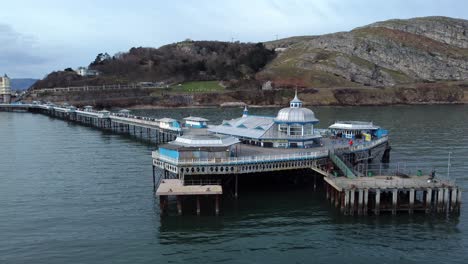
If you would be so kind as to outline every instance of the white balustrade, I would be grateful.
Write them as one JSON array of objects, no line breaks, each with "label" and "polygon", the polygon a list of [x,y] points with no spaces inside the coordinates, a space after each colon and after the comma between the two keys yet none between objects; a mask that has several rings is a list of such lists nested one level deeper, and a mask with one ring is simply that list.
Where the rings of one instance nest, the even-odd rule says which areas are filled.
[{"label": "white balustrade", "polygon": [[327,157],[329,152],[326,150],[321,150],[319,151],[310,152],[302,153],[297,153],[277,155],[270,155],[248,156],[234,157],[224,158],[202,159],[189,159],[191,160],[183,159],[176,159],[170,158],[166,156],[160,155],[159,151],[153,151],[152,155],[153,159],[156,159],[178,165],[199,165],[220,164],[233,165],[247,163],[267,162],[286,161],[292,161],[304,159],[313,159]]}]

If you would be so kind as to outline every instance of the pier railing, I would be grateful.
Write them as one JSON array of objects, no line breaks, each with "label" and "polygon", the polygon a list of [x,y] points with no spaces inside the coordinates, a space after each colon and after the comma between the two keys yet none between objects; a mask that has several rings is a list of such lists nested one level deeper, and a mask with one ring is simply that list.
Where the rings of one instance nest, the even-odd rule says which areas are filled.
[{"label": "pier railing", "polygon": [[[152,155],[153,159],[157,159],[168,162],[175,165],[200,165],[223,164],[227,164],[232,165],[248,163],[270,162],[285,161],[301,160],[306,159],[314,159],[328,157],[329,155],[329,150],[318,150],[316,151],[306,152],[275,155],[269,155],[247,156],[223,158],[201,159],[175,159],[165,156],[160,155],[159,151],[153,151]],[[355,151],[367,149],[374,147],[383,143],[388,140],[387,136],[370,142],[363,143],[359,145],[352,147],[344,148],[347,150]]]},{"label": "pier railing", "polygon": [[454,185],[454,182],[449,180],[441,179],[422,181],[417,178],[412,177],[410,178],[405,178],[392,176],[388,176],[384,178],[380,177],[359,177],[351,180],[347,178],[339,177],[335,177],[331,178],[335,184],[339,185],[346,189],[361,188],[400,189],[411,188],[434,188],[440,186],[450,186]]},{"label": "pier railing", "polygon": [[220,164],[233,165],[249,163],[271,162],[286,161],[290,161],[312,159],[316,159],[321,158],[328,157],[328,150],[321,150],[317,151],[300,153],[283,154],[279,155],[267,155],[236,157],[223,158],[201,159],[175,159],[160,155],[159,151],[153,151],[152,154],[153,159],[157,159],[163,161],[171,163],[175,165],[209,165]]},{"label": "pier railing", "polygon": [[359,164],[353,169],[357,172],[365,177],[362,178],[367,178],[377,176],[398,176],[403,178],[413,176],[430,176],[437,180],[441,180],[446,181],[453,182],[456,180],[449,177],[445,166],[440,164],[436,166],[437,165],[430,165],[423,163],[399,162],[394,162],[394,163],[364,164]]},{"label": "pier railing", "polygon": [[221,185],[222,181],[219,179],[188,179],[184,180],[184,185]]},{"label": "pier railing", "polygon": [[145,125],[153,127],[157,127],[173,131],[178,131],[179,133],[182,129],[179,127],[165,127],[161,126],[161,124],[160,120],[154,118],[144,117],[142,116],[126,115],[111,113],[110,119],[117,120],[127,122],[136,123]]},{"label": "pier railing", "polygon": [[368,142],[362,143],[358,145],[354,145],[349,147],[349,150],[353,152],[367,149],[372,148],[385,142],[388,141],[388,136],[384,136],[384,137],[374,140]]},{"label": "pier railing", "polygon": [[374,140],[368,142],[361,140],[363,141],[355,141],[355,142],[353,146],[349,146],[346,141],[340,139],[336,141],[338,142],[332,141],[331,140],[331,144],[334,145],[341,144],[341,146],[333,146],[335,147],[329,149],[333,153],[348,152],[357,152],[363,150],[368,150],[388,141],[388,136],[384,136],[384,137]]}]

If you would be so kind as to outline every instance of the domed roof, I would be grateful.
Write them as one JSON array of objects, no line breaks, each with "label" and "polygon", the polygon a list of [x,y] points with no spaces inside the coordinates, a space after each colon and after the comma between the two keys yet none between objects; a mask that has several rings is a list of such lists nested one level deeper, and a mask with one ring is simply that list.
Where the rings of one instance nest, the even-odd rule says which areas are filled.
[{"label": "domed roof", "polygon": [[284,108],[279,111],[277,116],[274,121],[276,122],[283,123],[317,123],[319,120],[315,118],[315,116],[312,110],[305,108],[295,108],[289,107],[291,108]]},{"label": "domed roof", "polygon": [[317,120],[313,111],[307,108],[302,108],[302,102],[297,96],[297,90],[295,96],[290,103],[290,108],[284,108],[279,111],[277,116],[274,121],[278,123],[318,123],[318,118]]}]

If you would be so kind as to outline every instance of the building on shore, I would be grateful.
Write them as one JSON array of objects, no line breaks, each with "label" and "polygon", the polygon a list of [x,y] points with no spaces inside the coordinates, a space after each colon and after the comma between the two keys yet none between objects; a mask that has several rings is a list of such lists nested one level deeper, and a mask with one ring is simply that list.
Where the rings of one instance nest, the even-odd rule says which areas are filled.
[{"label": "building on shore", "polygon": [[79,75],[85,77],[90,77],[97,76],[99,75],[99,71],[90,69],[85,67],[79,67],[74,71]]},{"label": "building on shore", "polygon": [[315,116],[312,110],[303,107],[303,102],[297,97],[297,91],[294,99],[290,101],[290,106],[279,111],[276,117],[264,116],[250,115],[245,107],[242,117],[230,120],[223,121],[221,125],[210,128],[207,131],[217,134],[229,135],[238,138],[244,143],[263,147],[286,148],[307,148],[320,146],[321,135],[313,128],[319,121]]},{"label": "building on shore", "polygon": [[11,101],[11,84],[10,79],[6,74],[2,77],[0,77],[0,103],[2,103],[9,104]]},{"label": "building on shore", "polygon": [[267,81],[265,82],[264,82],[262,86],[262,90],[273,90],[272,82],[271,81]]}]

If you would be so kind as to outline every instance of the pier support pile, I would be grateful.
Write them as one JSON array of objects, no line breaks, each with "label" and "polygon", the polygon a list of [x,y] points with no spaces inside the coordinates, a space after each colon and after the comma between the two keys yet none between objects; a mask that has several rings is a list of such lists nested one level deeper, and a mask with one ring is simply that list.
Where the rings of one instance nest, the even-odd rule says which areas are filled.
[{"label": "pier support pile", "polygon": [[[384,177],[372,180],[372,184],[367,184],[363,181],[359,182],[347,180],[329,178],[325,177],[325,187],[327,199],[345,215],[366,215],[371,212],[378,216],[382,212],[387,212],[394,214],[401,212],[412,214],[416,211],[431,213],[459,213],[461,204],[461,191],[458,187],[444,183],[428,183],[424,177],[414,178],[407,182],[406,186],[397,180],[386,180],[390,177]],[[347,184],[350,182],[354,184]]]}]

